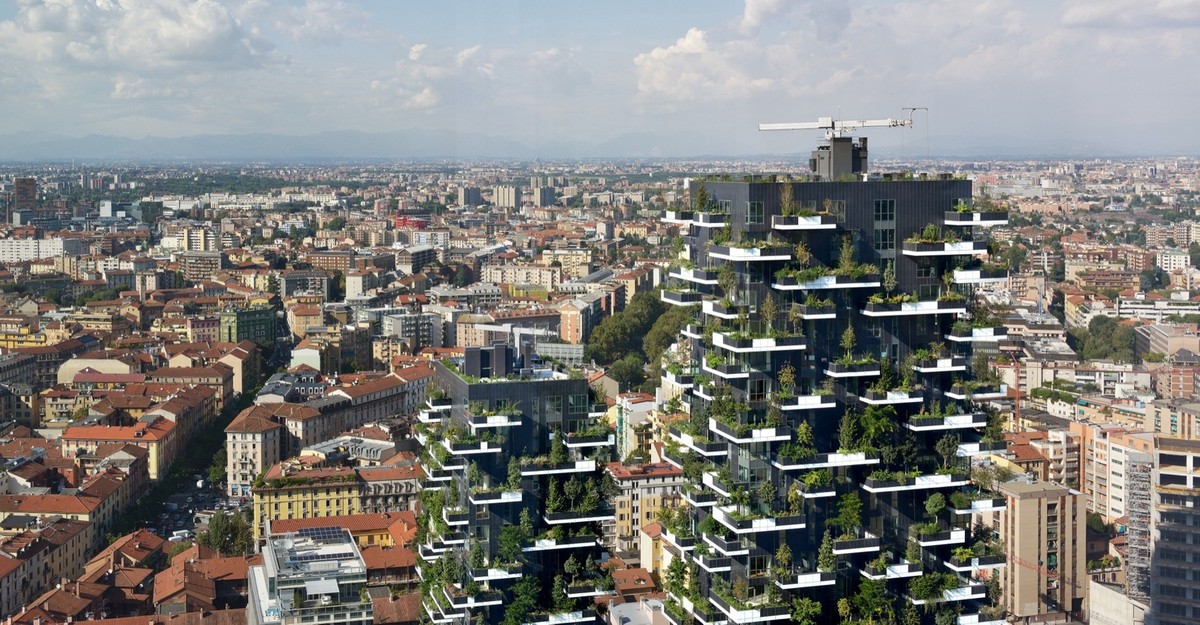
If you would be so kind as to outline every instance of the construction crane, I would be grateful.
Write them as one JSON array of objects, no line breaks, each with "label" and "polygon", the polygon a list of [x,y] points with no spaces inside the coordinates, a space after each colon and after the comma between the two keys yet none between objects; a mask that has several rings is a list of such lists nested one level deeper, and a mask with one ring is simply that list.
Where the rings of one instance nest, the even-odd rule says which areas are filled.
[{"label": "construction crane", "polygon": [[861,128],[886,127],[911,127],[913,123],[913,112],[917,110],[928,110],[923,107],[909,107],[902,110],[908,112],[908,119],[844,120],[836,120],[831,117],[819,117],[816,122],[775,123],[767,123],[759,124],[759,131],[798,130],[826,130],[826,139],[840,138]]}]

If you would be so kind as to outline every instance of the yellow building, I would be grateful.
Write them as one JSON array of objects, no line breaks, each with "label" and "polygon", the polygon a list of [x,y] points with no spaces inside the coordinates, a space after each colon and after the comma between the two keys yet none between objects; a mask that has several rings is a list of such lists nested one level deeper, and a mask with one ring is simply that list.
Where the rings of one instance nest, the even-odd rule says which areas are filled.
[{"label": "yellow building", "polygon": [[606,470],[615,480],[620,490],[613,501],[616,513],[615,525],[610,526],[612,535],[606,537],[610,544],[616,544],[620,550],[636,551],[640,549],[639,536],[641,528],[657,520],[662,507],[675,507],[681,505],[680,492],[686,482],[681,469],[668,463],[625,466],[617,461],[608,464]]},{"label": "yellow building", "polygon": [[261,537],[267,522],[275,523],[282,520],[343,515],[355,515],[361,513],[360,485],[359,476],[353,468],[345,467],[314,468],[289,460],[272,466],[262,480],[257,482],[251,490],[253,499],[255,538]]}]

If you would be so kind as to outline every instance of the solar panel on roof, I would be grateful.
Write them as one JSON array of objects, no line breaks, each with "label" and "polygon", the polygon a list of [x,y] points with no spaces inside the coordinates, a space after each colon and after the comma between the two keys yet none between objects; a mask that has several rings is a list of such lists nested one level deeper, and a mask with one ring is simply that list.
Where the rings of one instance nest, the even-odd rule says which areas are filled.
[{"label": "solar panel on roof", "polygon": [[335,526],[326,526],[324,527],[301,528],[297,533],[302,536],[308,537],[314,540],[323,541],[333,541],[346,540],[346,529]]}]

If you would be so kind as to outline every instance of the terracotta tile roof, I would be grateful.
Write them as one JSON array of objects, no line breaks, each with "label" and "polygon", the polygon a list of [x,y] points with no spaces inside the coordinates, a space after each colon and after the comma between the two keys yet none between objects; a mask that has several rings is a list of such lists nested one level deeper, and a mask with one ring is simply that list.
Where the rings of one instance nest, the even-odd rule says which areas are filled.
[{"label": "terracotta tile roof", "polygon": [[421,601],[421,596],[419,592],[413,592],[404,594],[373,598],[372,605],[376,625],[405,625],[419,622],[422,616]]},{"label": "terracotta tile roof", "polygon": [[391,569],[412,567],[416,566],[416,555],[412,550],[404,547],[384,547],[373,545],[362,549],[362,555],[368,571],[375,570]]}]

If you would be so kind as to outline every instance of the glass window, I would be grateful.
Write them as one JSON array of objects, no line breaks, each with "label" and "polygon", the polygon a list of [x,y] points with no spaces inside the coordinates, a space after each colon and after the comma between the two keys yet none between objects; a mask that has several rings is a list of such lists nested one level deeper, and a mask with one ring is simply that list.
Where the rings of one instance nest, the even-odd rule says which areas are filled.
[{"label": "glass window", "polygon": [[732,210],[732,200],[719,200],[718,203],[721,212],[726,213],[730,213]]},{"label": "glass window", "polygon": [[935,278],[936,276],[934,265],[931,261],[924,259],[919,259],[917,266],[917,278]]},{"label": "glass window", "polygon": [[561,418],[563,414],[563,400],[562,396],[551,396],[546,398],[546,416],[550,418]]},{"label": "glass window", "polygon": [[764,207],[763,202],[747,202],[746,224],[759,224],[763,223],[764,217]]},{"label": "glass window", "polygon": [[883,221],[895,221],[895,200],[889,199],[883,200],[874,200],[874,219],[876,222]]},{"label": "glass window", "polygon": [[748,398],[750,402],[762,401],[766,401],[768,381],[763,378],[750,380],[748,391]]},{"label": "glass window", "polygon": [[569,398],[569,412],[573,414],[585,413],[588,409],[588,395],[571,395]]},{"label": "glass window", "polygon": [[877,251],[886,251],[895,249],[895,228],[876,228],[874,231],[874,249]]}]

